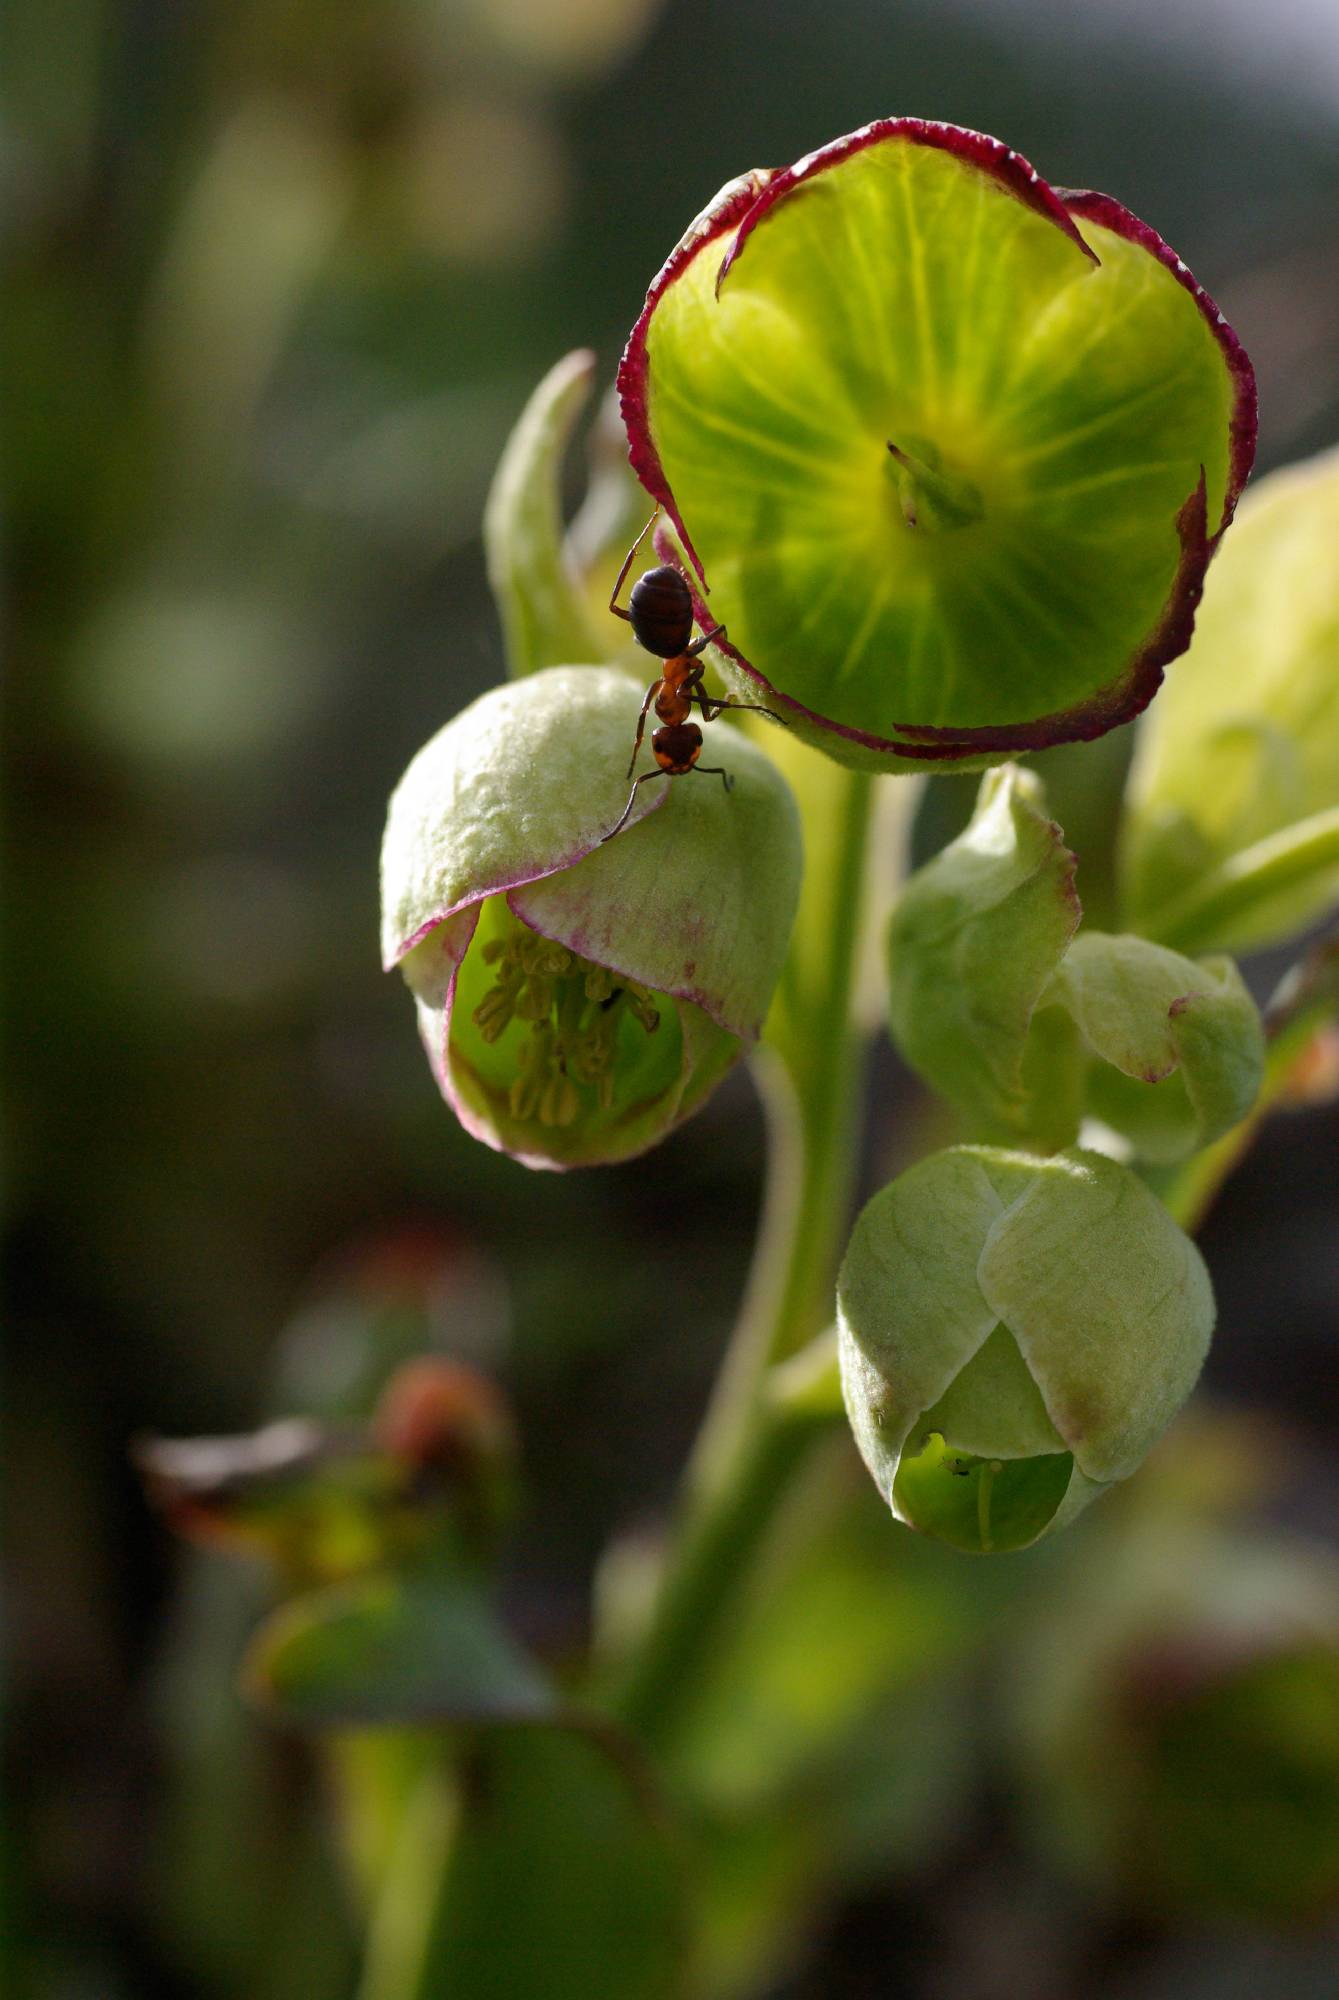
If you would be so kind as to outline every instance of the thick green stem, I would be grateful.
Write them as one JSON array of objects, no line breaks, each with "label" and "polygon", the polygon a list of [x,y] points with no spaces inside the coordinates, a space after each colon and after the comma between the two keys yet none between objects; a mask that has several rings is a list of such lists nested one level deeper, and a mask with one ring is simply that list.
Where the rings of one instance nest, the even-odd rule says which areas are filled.
[{"label": "thick green stem", "polygon": [[722,1615],[775,1513],[777,1505],[825,1425],[759,1407],[725,1478],[707,1505],[689,1511],[669,1561],[652,1623],[614,1703],[621,1720],[645,1745],[664,1751],[693,1695],[695,1678],[720,1626]]},{"label": "thick green stem", "polygon": [[762,1218],[746,1299],[692,1463],[689,1490],[705,1494],[731,1458],[740,1429],[747,1426],[765,1370],[807,1344],[831,1319],[831,1288],[854,1184],[859,1121],[858,1102],[865,1039],[854,1019],[853,999],[865,912],[871,782],[863,776],[809,760],[792,773],[804,809],[807,859],[805,885],[786,974],[754,1069],[768,1125],[767,1175]]},{"label": "thick green stem", "polygon": [[855,1183],[859,1129],[859,1089],[867,1040],[853,1020],[853,1001],[864,914],[871,780],[865,776],[845,772],[835,841],[822,882],[823,941],[818,978],[803,999],[778,1021],[776,1042],[794,1084],[801,1119],[803,1162],[800,1203],[766,1361],[778,1362],[808,1343],[831,1318],[831,1289]]},{"label": "thick green stem", "polygon": [[431,2000],[431,1939],[458,1823],[459,1807],[456,1783],[448,1755],[426,1764],[403,1814],[394,1854],[385,1872],[370,1923],[363,1974],[357,2000]]},{"label": "thick green stem", "polygon": [[854,1186],[863,1037],[853,1019],[853,995],[861,942],[871,789],[869,778],[829,766],[813,772],[816,796],[804,797],[809,864],[793,949],[758,1074],[769,1116],[769,1172],[760,1237],[748,1296],[689,1471],[681,1518],[647,1630],[613,1697],[618,1713],[644,1740],[663,1747],[691,1696],[696,1669],[710,1650],[722,1617],[794,1476],[832,1419],[832,1409],[783,1405],[767,1394],[768,1371],[811,1342],[831,1319],[833,1282]]}]

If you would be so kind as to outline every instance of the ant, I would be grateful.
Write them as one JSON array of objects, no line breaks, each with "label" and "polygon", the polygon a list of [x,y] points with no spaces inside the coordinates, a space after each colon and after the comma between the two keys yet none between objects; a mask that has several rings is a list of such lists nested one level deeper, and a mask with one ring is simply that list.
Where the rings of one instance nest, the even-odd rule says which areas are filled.
[{"label": "ant", "polygon": [[660,726],[653,731],[651,746],[658,768],[635,779],[624,812],[604,840],[612,839],[628,821],[640,785],[660,775],[678,777],[696,770],[702,775],[720,775],[727,793],[733,788],[733,779],[723,767],[699,767],[698,760],[704,743],[701,727],[689,719],[696,701],[704,721],[711,722],[727,709],[760,712],[779,724],[783,719],[762,705],[708,697],[703,686],[705,666],[700,657],[708,643],[725,635],[725,626],[716,626],[691,645],[694,618],[691,594],[686,578],[672,565],[662,564],[641,574],[630,593],[628,610],[616,602],[638,548],[658,516],[658,507],[627,553],[611,593],[609,611],[631,624],[636,643],[665,662],[663,672],[649,685],[641,707],[628,773],[631,779],[653,701]]}]

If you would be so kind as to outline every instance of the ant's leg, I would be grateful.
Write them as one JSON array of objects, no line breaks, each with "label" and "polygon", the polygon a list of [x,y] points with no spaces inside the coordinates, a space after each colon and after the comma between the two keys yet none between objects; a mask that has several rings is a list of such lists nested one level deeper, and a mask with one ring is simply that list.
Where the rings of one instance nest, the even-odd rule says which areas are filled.
[{"label": "ant's leg", "polygon": [[633,783],[626,806],[619,820],[609,833],[602,837],[601,845],[614,838],[623,828],[631,814],[639,786],[656,777],[674,775],[658,769],[643,774]]},{"label": "ant's leg", "polygon": [[630,569],[637,551],[645,537],[657,518],[659,511],[658,503],[650,518],[639,534],[626,555],[615,582],[611,595],[609,611],[628,622],[632,622],[630,612],[618,606],[616,600]]},{"label": "ant's leg", "polygon": [[697,641],[687,649],[686,657],[695,659],[700,655],[708,644],[726,635],[726,626],[719,625],[706,633]]},{"label": "ant's leg", "polygon": [[641,707],[635,738],[634,745],[627,772],[627,777],[631,778],[643,739],[646,720],[652,702],[662,682],[658,677],[649,685]]},{"label": "ant's leg", "polygon": [[718,775],[722,777],[724,788],[727,794],[733,790],[734,784],[734,778],[722,767],[703,767],[699,765],[691,767],[698,775]]},{"label": "ant's leg", "polygon": [[729,699],[710,700],[704,696],[699,698],[704,719],[712,721],[723,711],[741,711],[762,713],[780,726],[787,726],[785,719],[775,712],[762,705],[742,702]]}]

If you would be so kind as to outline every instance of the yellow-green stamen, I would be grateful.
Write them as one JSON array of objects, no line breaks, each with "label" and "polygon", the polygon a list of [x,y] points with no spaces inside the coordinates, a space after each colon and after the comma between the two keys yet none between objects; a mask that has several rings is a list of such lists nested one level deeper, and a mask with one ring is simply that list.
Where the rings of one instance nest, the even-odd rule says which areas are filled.
[{"label": "yellow-green stamen", "polygon": [[496,1043],[513,1021],[529,1023],[531,1033],[517,1044],[517,1072],[507,1093],[512,1116],[553,1128],[574,1124],[592,1094],[602,1110],[613,1103],[615,1057],[620,1022],[626,1013],[650,1035],[659,1027],[659,1014],[648,990],[513,921],[506,936],[494,937],[482,947],[482,958],[494,971],[494,985],[473,1011],[472,1019],[486,1042]]}]

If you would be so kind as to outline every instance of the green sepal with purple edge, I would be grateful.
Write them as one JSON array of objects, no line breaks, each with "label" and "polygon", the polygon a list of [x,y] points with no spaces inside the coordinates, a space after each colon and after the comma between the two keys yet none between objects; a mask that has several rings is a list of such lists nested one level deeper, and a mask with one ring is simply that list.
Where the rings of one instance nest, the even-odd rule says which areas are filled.
[{"label": "green sepal with purple edge", "polygon": [[990,763],[1017,750],[1094,737],[1140,711],[1189,637],[1206,564],[1230,516],[1254,454],[1255,406],[1251,365],[1215,306],[1159,236],[1109,197],[1052,190],[1018,153],[981,134],[921,119],[878,120],[782,170],[732,181],[691,227],[653,284],[620,366],[620,386],[634,469],[671,524],[699,594],[698,618],[725,625],[721,670],[838,760],[876,770]]}]

